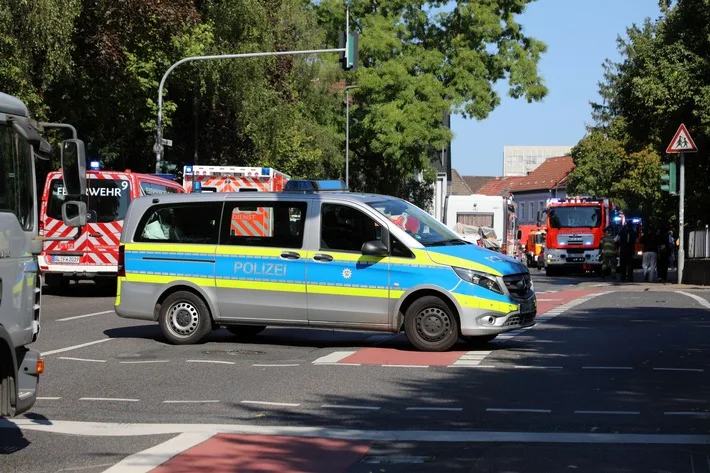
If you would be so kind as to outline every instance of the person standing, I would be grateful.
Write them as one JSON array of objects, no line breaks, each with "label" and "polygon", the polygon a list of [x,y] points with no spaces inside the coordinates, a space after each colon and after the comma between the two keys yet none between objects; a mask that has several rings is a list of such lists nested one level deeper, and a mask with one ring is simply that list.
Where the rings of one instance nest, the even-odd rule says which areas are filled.
[{"label": "person standing", "polygon": [[656,229],[649,226],[641,238],[641,243],[643,248],[642,263],[644,277],[644,281],[651,282],[657,282],[657,269],[658,247],[659,247],[657,233]]},{"label": "person standing", "polygon": [[633,260],[634,248],[637,237],[631,221],[627,221],[620,234],[619,242],[620,254],[620,281],[626,281],[633,282]]},{"label": "person standing", "polygon": [[605,234],[600,243],[600,248],[602,256],[602,278],[604,278],[608,270],[611,277],[614,278],[616,273],[617,251],[617,238],[613,235],[613,226],[608,226],[605,231]]}]

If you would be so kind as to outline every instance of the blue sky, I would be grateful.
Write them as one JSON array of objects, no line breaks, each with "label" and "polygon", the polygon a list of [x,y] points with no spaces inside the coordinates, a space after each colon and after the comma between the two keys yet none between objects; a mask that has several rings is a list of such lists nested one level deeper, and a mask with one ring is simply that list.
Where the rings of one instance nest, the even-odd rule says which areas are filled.
[{"label": "blue sky", "polygon": [[502,98],[502,104],[483,121],[465,120],[459,116],[452,117],[452,130],[455,136],[452,146],[452,166],[464,175],[502,175],[503,149],[505,145],[574,145],[584,136],[585,126],[592,123],[589,101],[598,101],[598,84],[603,74],[602,64],[607,57],[615,61],[619,56],[615,42],[619,35],[625,37],[626,28],[635,23],[640,25],[647,16],[655,19],[661,15],[657,0],[539,0],[529,5],[525,13],[517,17],[526,34],[547,43],[548,49],[538,66],[549,90],[548,95],[542,102],[529,104],[524,100],[514,100],[508,97],[503,82],[497,88]]}]

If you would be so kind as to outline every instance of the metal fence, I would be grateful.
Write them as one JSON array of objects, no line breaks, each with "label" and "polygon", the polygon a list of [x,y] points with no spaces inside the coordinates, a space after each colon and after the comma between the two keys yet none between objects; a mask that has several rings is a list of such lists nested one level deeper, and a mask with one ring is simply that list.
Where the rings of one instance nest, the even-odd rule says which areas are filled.
[{"label": "metal fence", "polygon": [[705,228],[696,230],[690,231],[688,237],[688,245],[687,258],[691,259],[710,258],[710,230],[707,225]]}]

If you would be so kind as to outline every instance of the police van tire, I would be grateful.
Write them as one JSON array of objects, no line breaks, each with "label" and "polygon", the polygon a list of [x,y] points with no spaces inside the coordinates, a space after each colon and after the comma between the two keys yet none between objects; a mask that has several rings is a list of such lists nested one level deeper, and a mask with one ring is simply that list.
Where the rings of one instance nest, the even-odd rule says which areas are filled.
[{"label": "police van tire", "polygon": [[412,303],[406,311],[404,323],[405,332],[410,343],[419,350],[432,352],[447,351],[457,343],[459,336],[459,330],[458,321],[451,309],[441,298],[434,296],[424,296]]},{"label": "police van tire", "polygon": [[228,325],[224,327],[229,331],[229,332],[238,337],[250,337],[255,336],[265,330],[267,326],[249,325]]},{"label": "police van tire", "polygon": [[200,343],[212,331],[212,321],[209,309],[203,300],[197,295],[188,291],[178,291],[168,296],[161,305],[159,319],[160,328],[164,335],[171,343],[179,345]]}]

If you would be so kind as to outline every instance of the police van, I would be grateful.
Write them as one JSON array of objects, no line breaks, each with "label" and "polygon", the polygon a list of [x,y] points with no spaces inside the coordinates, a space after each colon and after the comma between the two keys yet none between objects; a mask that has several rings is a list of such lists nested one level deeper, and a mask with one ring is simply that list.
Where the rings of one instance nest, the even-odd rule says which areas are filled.
[{"label": "police van", "polygon": [[[280,193],[197,193],[141,197],[131,202],[126,215],[119,248],[118,280],[115,310],[119,317],[157,321],[165,337],[174,344],[200,343],[215,327],[224,326],[237,336],[253,336],[269,326],[304,327],[392,332],[404,331],[414,347],[426,351],[446,351],[462,337],[477,342],[490,341],[501,333],[534,325],[537,303],[528,269],[513,259],[462,240],[429,214],[408,202],[391,196],[350,193],[341,181],[290,181]],[[258,234],[234,231],[245,215],[257,209],[271,215],[268,229]]]}]

